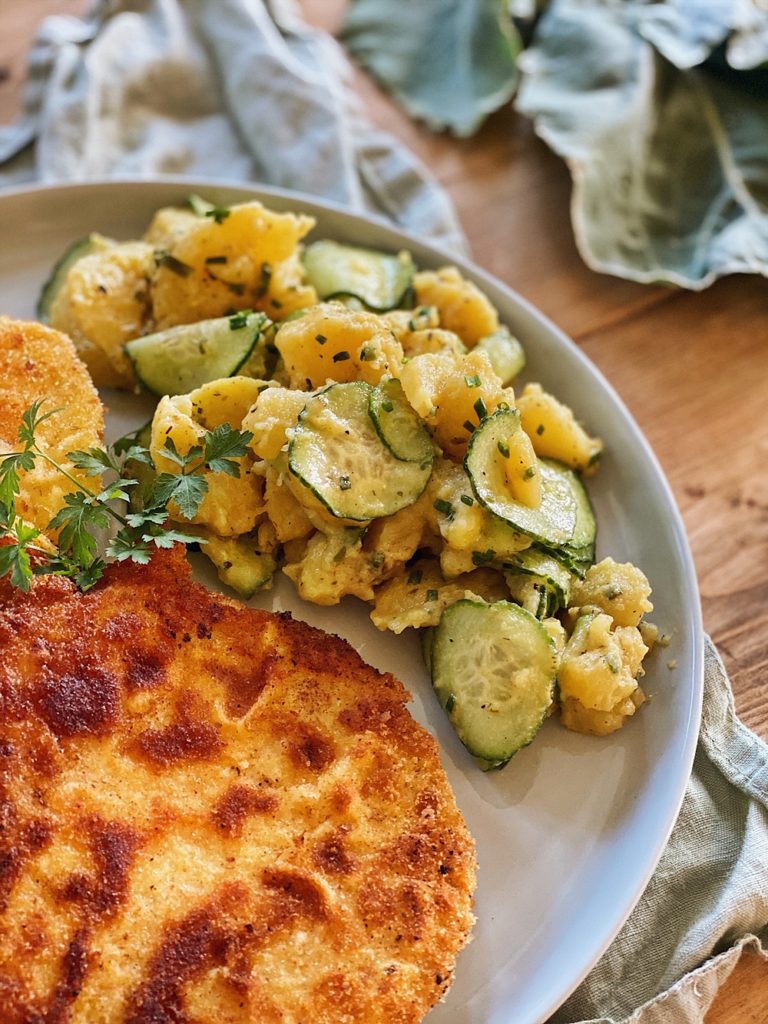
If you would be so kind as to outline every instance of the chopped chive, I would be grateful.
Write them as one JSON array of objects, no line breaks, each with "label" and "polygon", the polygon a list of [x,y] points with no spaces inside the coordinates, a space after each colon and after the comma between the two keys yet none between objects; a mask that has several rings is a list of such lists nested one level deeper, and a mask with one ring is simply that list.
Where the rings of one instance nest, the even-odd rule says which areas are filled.
[{"label": "chopped chive", "polygon": [[389,400],[384,400],[381,404],[381,408],[386,412],[391,413],[394,409],[394,404]]},{"label": "chopped chive", "polygon": [[226,207],[222,207],[214,206],[214,207],[205,211],[204,215],[213,219],[217,224],[221,224],[230,214],[230,209]]},{"label": "chopped chive", "polygon": [[163,250],[157,250],[154,255],[155,261],[158,266],[162,266],[181,277],[186,277],[193,273],[193,267],[186,263],[178,259],[169,253]]},{"label": "chopped chive", "polygon": [[375,551],[371,556],[369,560],[371,566],[376,569],[380,568],[384,564],[385,558],[384,552],[379,551]]},{"label": "chopped chive", "polygon": [[498,450],[503,457],[509,459],[510,457],[510,449],[508,443],[501,440],[497,442],[497,446]]},{"label": "chopped chive", "polygon": [[334,557],[333,561],[337,564],[341,562],[345,558],[346,552],[346,547],[341,547],[337,552]]},{"label": "chopped chive", "polygon": [[471,434],[476,430],[475,425],[470,422],[472,421],[466,420],[463,425],[465,430],[466,430]]},{"label": "chopped chive", "polygon": [[245,327],[247,324],[249,315],[251,314],[251,310],[242,310],[229,317],[229,325],[231,330],[236,330]]},{"label": "chopped chive", "polygon": [[360,357],[361,361],[371,361],[375,360],[377,353],[375,347],[370,345],[364,345],[360,353]]},{"label": "chopped chive", "polygon": [[433,506],[437,511],[447,515],[453,514],[453,506],[449,501],[439,498],[434,501]]},{"label": "chopped chive", "polygon": [[482,566],[494,560],[496,553],[493,549],[489,549],[484,552],[476,551],[472,551],[472,561],[475,566]]},{"label": "chopped chive", "polygon": [[540,436],[544,433],[545,429],[544,425],[543,424],[539,424],[536,429],[536,434]]},{"label": "chopped chive", "polygon": [[483,420],[487,415],[487,409],[481,397],[475,402],[473,407],[477,415],[479,420]]},{"label": "chopped chive", "polygon": [[464,376],[465,383],[468,388],[475,388],[481,386],[481,379],[479,375],[474,375],[470,376]]},{"label": "chopped chive", "polygon": [[324,345],[327,341],[327,337],[321,334],[317,334],[314,339],[319,343],[317,344]]},{"label": "chopped chive", "polygon": [[261,275],[259,284],[255,291],[255,296],[259,298],[264,296],[268,290],[270,285],[272,274],[272,267],[267,261],[261,263]]},{"label": "chopped chive", "polygon": [[474,505],[474,500],[471,496],[462,494],[460,498],[461,502],[470,507]]},{"label": "chopped chive", "polygon": [[217,255],[215,256],[206,257],[205,262],[207,264],[226,264],[228,259],[226,255]]},{"label": "chopped chive", "polygon": [[281,309],[283,306],[283,302],[273,297],[270,301],[273,308],[277,310]]},{"label": "chopped chive", "polygon": [[212,204],[195,194],[190,194],[188,198],[188,204],[195,214],[202,217],[212,208]]},{"label": "chopped chive", "polygon": [[345,361],[350,359],[350,354],[346,351],[341,351],[334,354],[332,358],[332,362],[338,362]]},{"label": "chopped chive", "polygon": [[418,585],[422,580],[423,576],[423,572],[420,570],[414,570],[409,574],[407,581],[409,585]]},{"label": "chopped chive", "polygon": [[536,474],[536,468],[533,466],[528,466],[525,470],[523,475],[525,479],[532,479]]},{"label": "chopped chive", "polygon": [[341,490],[345,491],[351,489],[351,481],[349,477],[343,474],[339,479],[339,485]]},{"label": "chopped chive", "polygon": [[438,591],[434,589],[428,589],[426,593],[426,601],[436,601],[438,597]]},{"label": "chopped chive", "polygon": [[454,693],[450,693],[446,699],[445,708],[446,712],[450,713],[454,709],[456,702],[456,697]]},{"label": "chopped chive", "polygon": [[227,288],[234,294],[238,296],[243,296],[245,289],[245,285],[241,282],[229,282],[223,281]]},{"label": "chopped chive", "polygon": [[409,319],[408,324],[408,331],[414,332],[418,330],[418,326],[413,319]]}]

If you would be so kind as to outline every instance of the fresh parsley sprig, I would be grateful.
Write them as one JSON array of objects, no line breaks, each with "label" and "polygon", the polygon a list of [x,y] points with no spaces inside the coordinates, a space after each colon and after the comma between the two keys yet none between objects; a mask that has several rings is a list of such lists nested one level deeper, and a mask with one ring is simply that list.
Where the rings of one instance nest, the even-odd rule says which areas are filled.
[{"label": "fresh parsley sprig", "polygon": [[[100,535],[113,523],[118,528],[103,550],[106,559],[144,563],[150,561],[152,548],[167,548],[179,543],[200,542],[200,537],[181,529],[169,519],[169,504],[184,519],[193,520],[209,488],[207,475],[221,473],[234,477],[240,477],[239,459],[247,453],[252,434],[236,430],[225,424],[204,433],[201,443],[180,454],[170,436],[166,440],[162,456],[178,468],[176,472],[157,472],[149,449],[137,443],[134,436],[120,439],[111,446],[70,452],[66,457],[70,464],[101,484],[98,489],[91,489],[47,453],[37,440],[40,425],[60,410],[41,412],[43,401],[34,402],[24,413],[18,432],[20,450],[0,455],[0,577],[8,575],[12,585],[28,592],[34,575],[55,574],[70,577],[81,590],[88,590],[102,575],[107,561],[100,555]],[[21,489],[21,476],[33,469],[39,459],[49,464],[75,485],[46,529],[59,533],[55,549],[41,533],[17,514],[16,501]],[[133,475],[143,464],[154,476],[142,499],[142,507],[119,511],[114,503],[128,503],[139,480]]]}]

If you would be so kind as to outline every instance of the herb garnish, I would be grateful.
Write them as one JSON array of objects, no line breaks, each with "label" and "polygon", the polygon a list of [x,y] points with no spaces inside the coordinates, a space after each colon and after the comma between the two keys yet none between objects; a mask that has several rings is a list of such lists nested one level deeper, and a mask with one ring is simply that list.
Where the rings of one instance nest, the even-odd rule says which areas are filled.
[{"label": "herb garnish", "polygon": [[[113,522],[119,527],[105,548],[106,559],[148,563],[152,547],[167,548],[177,543],[196,543],[201,539],[176,528],[169,520],[168,505],[172,501],[184,519],[193,519],[209,488],[204,473],[224,473],[238,478],[241,473],[237,458],[245,456],[252,434],[235,430],[225,424],[205,433],[200,444],[181,455],[170,437],[166,439],[163,456],[179,467],[178,473],[158,472],[139,510],[118,512],[111,503],[118,501],[129,502],[130,490],[139,483],[128,475],[131,465],[143,464],[155,469],[149,449],[135,443],[134,438],[125,438],[104,449],[95,447],[66,454],[70,463],[101,483],[98,489],[90,489],[40,447],[37,436],[40,425],[61,410],[41,411],[43,401],[37,400],[24,412],[18,432],[20,450],[0,455],[0,538],[7,542],[0,546],[0,577],[8,575],[13,586],[27,592],[35,575],[54,574],[69,577],[83,592],[93,586],[103,574],[106,563],[98,554],[97,533]],[[47,537],[38,544],[42,532],[22,519],[17,513],[16,498],[20,494],[22,475],[32,470],[39,460],[45,462],[74,484],[76,489],[64,495],[64,505],[47,526],[49,530],[58,531],[58,544],[52,548]]]},{"label": "herb garnish", "polygon": [[171,254],[164,250],[155,250],[154,257],[157,266],[162,266],[179,276],[186,277],[193,273],[194,268],[188,264],[180,260]]}]

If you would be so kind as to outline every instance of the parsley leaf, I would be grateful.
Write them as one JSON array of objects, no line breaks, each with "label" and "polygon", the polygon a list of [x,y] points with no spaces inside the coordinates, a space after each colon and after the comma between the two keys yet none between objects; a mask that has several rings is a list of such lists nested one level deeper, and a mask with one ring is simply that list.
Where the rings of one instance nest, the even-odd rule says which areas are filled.
[{"label": "parsley leaf", "polygon": [[162,507],[174,502],[178,507],[180,513],[185,519],[192,520],[197,513],[204,497],[208,490],[208,483],[202,476],[191,474],[160,473],[156,479],[151,489],[148,505],[153,508]]},{"label": "parsley leaf", "polygon": [[240,477],[240,467],[238,463],[232,460],[245,456],[248,451],[248,444],[253,438],[253,433],[236,430],[227,424],[221,424],[212,431],[206,433],[204,440],[204,461],[207,468],[214,473],[221,472],[234,477]]}]

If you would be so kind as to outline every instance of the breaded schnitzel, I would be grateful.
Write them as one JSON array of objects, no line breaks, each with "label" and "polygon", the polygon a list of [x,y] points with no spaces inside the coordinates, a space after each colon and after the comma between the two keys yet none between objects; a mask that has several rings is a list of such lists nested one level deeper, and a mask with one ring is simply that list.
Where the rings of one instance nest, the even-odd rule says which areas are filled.
[{"label": "breaded schnitzel", "polygon": [[[16,321],[0,316],[0,453],[18,450],[17,433],[23,413],[36,400],[46,399],[43,411],[61,410],[40,425],[36,437],[41,448],[83,482],[88,479],[64,458],[71,451],[100,445],[104,430],[103,408],[87,370],[77,354],[73,343],[66,335],[36,323]],[[39,459],[34,469],[23,475],[20,494],[16,500],[16,511],[23,518],[43,531],[64,503],[64,495],[74,489],[74,485],[50,465]]]},{"label": "breaded schnitzel", "polygon": [[181,547],[156,553],[150,565],[113,564],[93,590],[82,594],[65,578],[39,577],[27,596],[0,580],[0,1003],[3,1024],[352,1024],[417,1023],[450,985],[455,956],[470,935],[475,850],[438,759],[436,744],[405,709],[407,694],[400,682],[367,666],[345,642],[289,618],[246,608],[193,582]]}]

